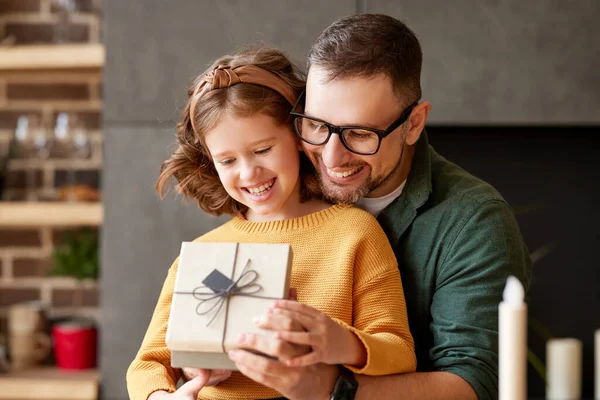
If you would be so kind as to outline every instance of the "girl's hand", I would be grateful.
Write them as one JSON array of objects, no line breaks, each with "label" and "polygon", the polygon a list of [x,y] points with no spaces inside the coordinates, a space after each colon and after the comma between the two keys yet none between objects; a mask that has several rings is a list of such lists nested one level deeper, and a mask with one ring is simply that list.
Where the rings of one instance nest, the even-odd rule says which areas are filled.
[{"label": "girl's hand", "polygon": [[199,376],[203,378],[203,379],[207,377],[207,381],[204,386],[216,386],[221,382],[227,379],[231,376],[232,371],[230,370],[209,369],[187,368],[182,368],[182,374],[186,380],[191,380]]},{"label": "girl's hand", "polygon": [[291,367],[307,366],[321,362],[328,364],[343,364],[361,366],[366,363],[367,354],[364,345],[354,333],[334,321],[324,313],[306,305],[294,301],[284,300],[277,300],[270,312],[277,315],[283,315],[301,326],[305,332],[278,331],[274,336],[278,339],[299,345],[308,346],[313,350],[305,355],[290,358],[282,362]]},{"label": "girl's hand", "polygon": [[[312,349],[307,346],[297,345],[290,342],[280,340],[269,334],[245,333],[239,336],[238,343],[242,349],[254,351],[265,354],[281,361],[309,353]],[[275,332],[284,330],[287,331],[304,331],[304,329],[300,324],[288,317],[282,314],[275,314],[271,312],[254,318],[253,321],[255,325],[262,329]],[[298,297],[295,289],[291,287],[288,299],[295,301]]]},{"label": "girl's hand", "polygon": [[148,398],[148,400],[197,400],[198,395],[201,390],[207,383],[209,374],[203,374],[205,375],[200,375],[187,382],[183,385],[176,391],[172,393],[170,393],[163,391],[158,391],[151,394]]}]

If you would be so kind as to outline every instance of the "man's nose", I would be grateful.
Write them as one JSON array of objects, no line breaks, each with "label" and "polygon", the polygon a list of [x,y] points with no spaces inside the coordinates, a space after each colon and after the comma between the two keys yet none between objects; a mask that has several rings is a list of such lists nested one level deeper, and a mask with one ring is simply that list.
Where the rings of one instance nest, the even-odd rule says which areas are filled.
[{"label": "man's nose", "polygon": [[341,166],[349,162],[352,157],[352,153],[343,145],[338,134],[332,134],[329,140],[323,147],[322,154],[321,152],[322,159],[325,165],[330,168],[333,168]]}]

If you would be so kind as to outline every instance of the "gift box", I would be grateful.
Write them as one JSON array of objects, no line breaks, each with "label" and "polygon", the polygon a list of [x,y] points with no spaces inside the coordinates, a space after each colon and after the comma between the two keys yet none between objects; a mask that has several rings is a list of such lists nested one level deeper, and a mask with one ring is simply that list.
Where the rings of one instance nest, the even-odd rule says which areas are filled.
[{"label": "gift box", "polygon": [[288,297],[292,260],[292,250],[288,244],[256,244],[234,243],[182,242],[165,342],[171,351],[171,365],[176,368],[187,367],[221,369],[236,369],[234,364],[227,355],[228,351],[239,347],[237,341],[239,334],[247,332],[262,333],[267,332],[256,327],[252,320],[255,316],[263,315],[276,299],[284,299]]}]

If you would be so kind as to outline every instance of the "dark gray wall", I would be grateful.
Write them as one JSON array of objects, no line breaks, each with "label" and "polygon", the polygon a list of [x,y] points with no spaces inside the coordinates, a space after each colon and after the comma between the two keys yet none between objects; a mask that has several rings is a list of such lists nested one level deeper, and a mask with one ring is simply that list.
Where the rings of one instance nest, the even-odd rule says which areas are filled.
[{"label": "dark gray wall", "polygon": [[107,63],[105,75],[105,164],[103,183],[106,216],[102,247],[102,315],[101,360],[104,399],[117,400],[126,399],[125,372],[141,342],[167,269],[178,253],[180,242],[198,236],[225,220],[211,217],[173,197],[161,202],[153,191],[160,163],[165,160],[188,83],[215,58],[251,41],[262,41],[284,48],[301,66],[311,44],[323,28],[339,17],[363,11],[387,13],[405,20],[421,39],[425,56],[423,77],[424,97],[433,103],[432,122],[448,124],[547,123],[599,123],[600,89],[599,88],[600,54],[594,42],[600,35],[600,29],[592,17],[600,14],[600,2],[580,0],[571,3],[558,0],[448,1],[337,0],[333,3],[317,0],[229,0],[211,1],[189,0],[105,0],[104,38],[107,48]]},{"label": "dark gray wall", "polygon": [[562,123],[599,124],[600,115],[597,111],[600,105],[600,25],[597,21],[600,11],[600,0],[565,1],[561,0],[429,0],[415,1],[369,0],[368,11],[392,15],[406,22],[421,40],[424,56],[422,81],[424,97],[432,102],[433,106],[429,121],[438,124],[547,124]]}]

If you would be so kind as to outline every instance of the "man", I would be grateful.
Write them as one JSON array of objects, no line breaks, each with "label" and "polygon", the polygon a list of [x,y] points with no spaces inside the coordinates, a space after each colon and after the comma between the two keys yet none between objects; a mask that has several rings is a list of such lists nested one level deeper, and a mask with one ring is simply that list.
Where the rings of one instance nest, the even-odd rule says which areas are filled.
[{"label": "man", "polygon": [[[421,99],[420,79],[422,56],[418,39],[402,22],[388,16],[363,14],[341,19],[326,29],[309,52],[306,97],[293,112],[297,131],[303,142],[304,149],[316,168],[325,194],[333,201],[352,202],[377,216],[396,253],[405,291],[411,329],[416,345],[418,373],[378,377],[351,376],[334,366],[318,365],[302,368],[293,368],[246,351],[236,351],[231,355],[240,370],[253,379],[275,389],[290,399],[354,399],[354,378],[359,383],[355,399],[497,399],[498,327],[497,309],[507,277],[514,274],[528,288],[531,277],[531,262],[510,207],[492,187],[444,159],[431,148],[424,128],[431,105]],[[279,356],[284,348],[270,338],[248,335],[245,347]]]}]

